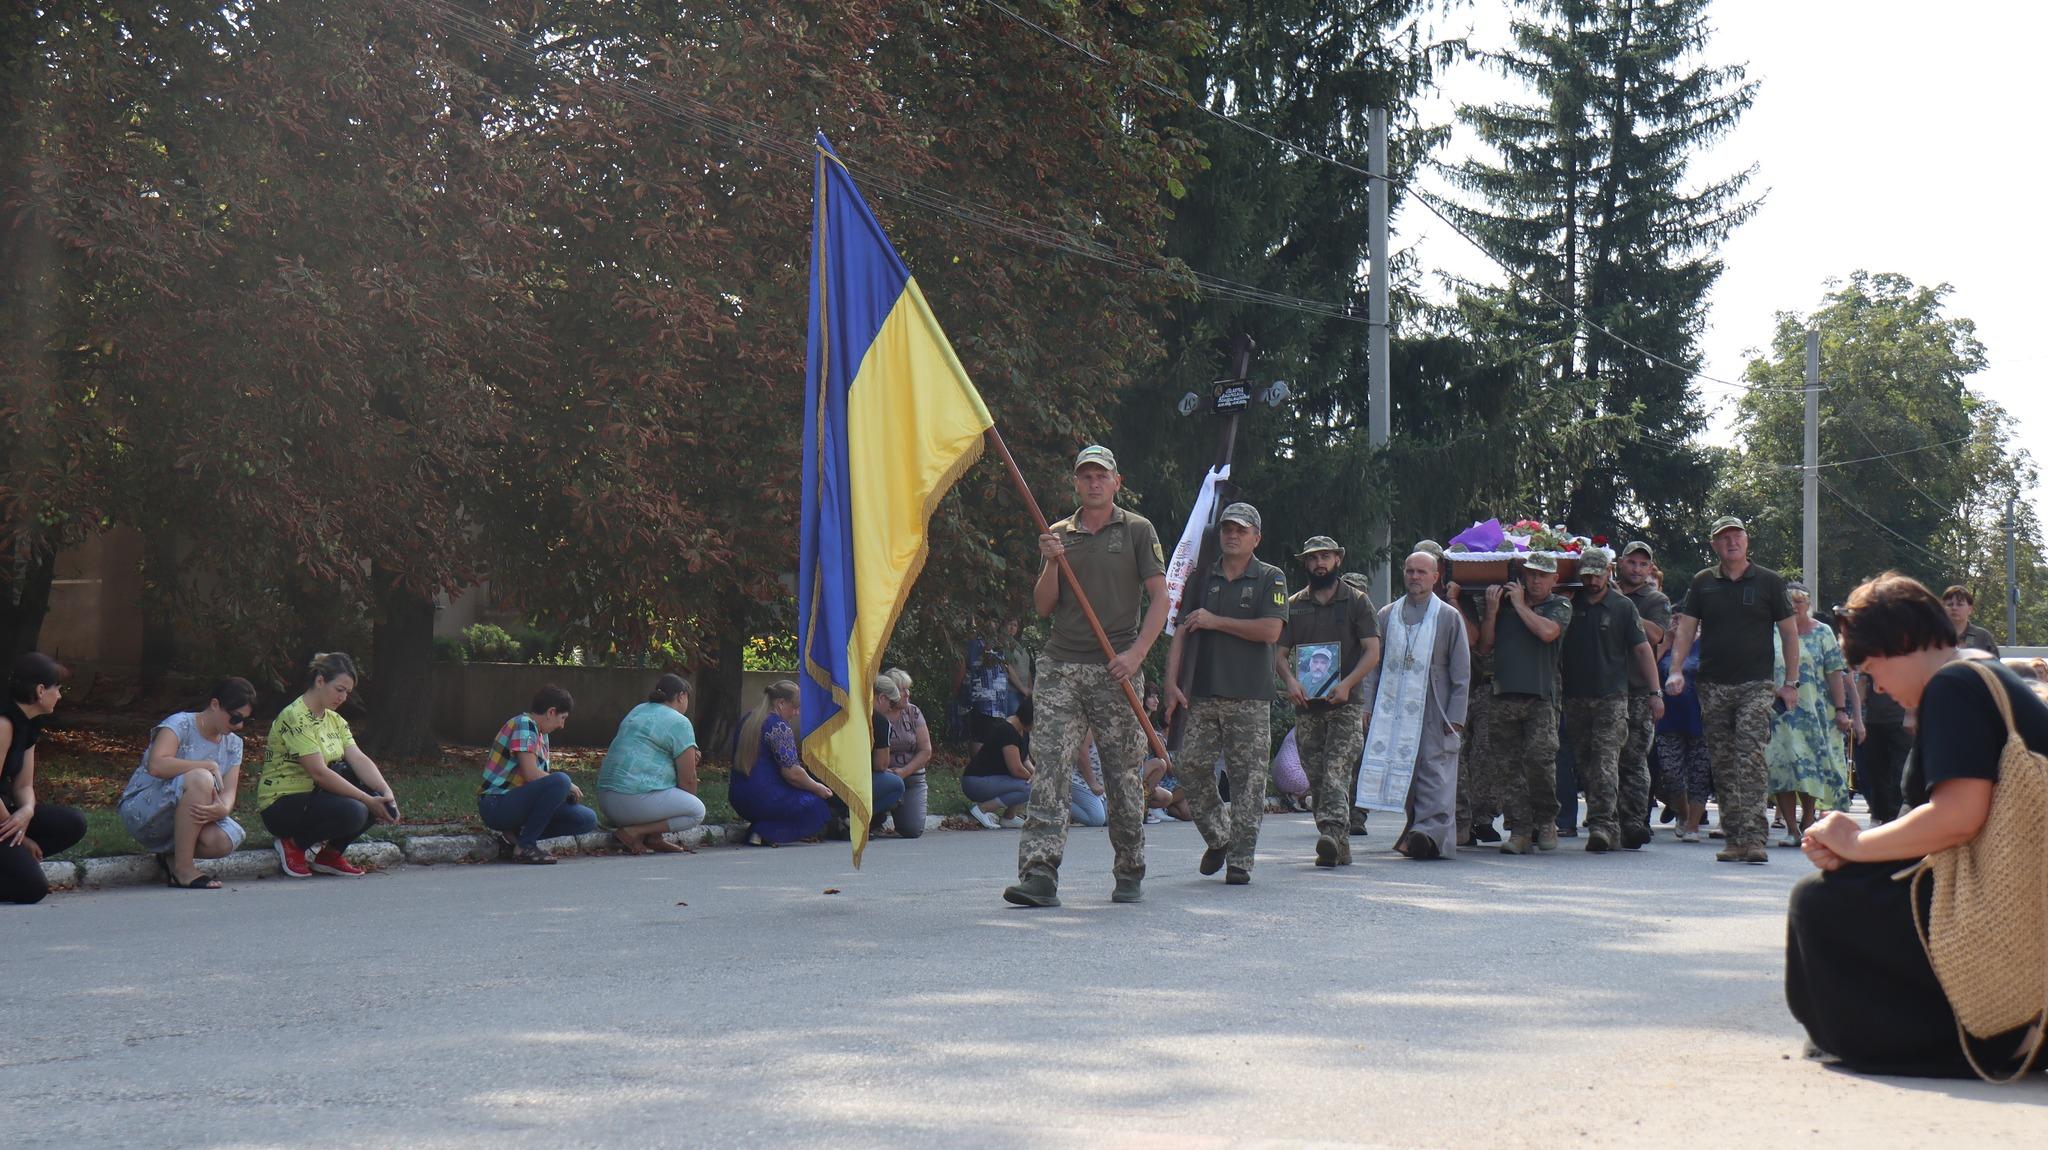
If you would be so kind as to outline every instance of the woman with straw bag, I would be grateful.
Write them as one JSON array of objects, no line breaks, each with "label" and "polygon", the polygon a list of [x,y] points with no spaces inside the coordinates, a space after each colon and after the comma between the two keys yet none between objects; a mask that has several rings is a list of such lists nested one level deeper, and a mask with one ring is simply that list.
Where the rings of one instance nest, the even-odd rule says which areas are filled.
[{"label": "woman with straw bag", "polygon": [[1788,923],[1787,1002],[1820,1053],[1862,1073],[2013,1080],[2041,1065],[2048,1007],[2048,709],[2017,676],[1994,662],[1963,660],[1941,601],[1909,577],[1889,572],[1857,588],[1839,614],[1846,660],[1870,675],[1877,689],[1918,712],[1919,739],[1903,783],[1910,811],[1890,823],[1865,831],[1845,813],[1829,813],[1805,834],[1802,849],[1821,871],[1794,887]]}]

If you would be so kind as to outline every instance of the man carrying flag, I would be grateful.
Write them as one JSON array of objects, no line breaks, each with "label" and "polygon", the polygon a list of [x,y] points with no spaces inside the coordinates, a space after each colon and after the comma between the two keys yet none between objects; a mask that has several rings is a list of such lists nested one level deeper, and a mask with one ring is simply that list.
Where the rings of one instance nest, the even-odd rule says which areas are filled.
[{"label": "man carrying flag", "polygon": [[[1142,693],[1141,665],[1165,623],[1168,608],[1163,550],[1152,522],[1115,504],[1121,482],[1111,450],[1100,445],[1085,447],[1076,458],[1073,478],[1080,509],[1040,536],[1039,551],[1045,562],[1033,591],[1038,614],[1052,616],[1051,634],[1040,661],[1033,697],[1036,708],[1034,759],[1053,766],[1034,775],[1019,851],[1019,882],[1005,889],[1005,900],[1026,907],[1058,907],[1058,872],[1065,845],[1071,772],[1063,766],[1074,761],[1090,728],[1096,732],[1108,805],[1108,832],[1115,857],[1113,902],[1134,903],[1142,899],[1144,794],[1140,777],[1145,736],[1122,691],[1124,681]],[[1058,570],[1063,556],[1117,654],[1110,658],[1093,636],[1081,601]]]},{"label": "man carrying flag", "polygon": [[876,681],[883,652],[927,553],[927,521],[938,500],[977,457],[993,421],[922,295],[822,134],[817,143],[798,598],[802,756],[808,768],[847,804],[855,865],[859,863],[872,818],[869,686]]}]

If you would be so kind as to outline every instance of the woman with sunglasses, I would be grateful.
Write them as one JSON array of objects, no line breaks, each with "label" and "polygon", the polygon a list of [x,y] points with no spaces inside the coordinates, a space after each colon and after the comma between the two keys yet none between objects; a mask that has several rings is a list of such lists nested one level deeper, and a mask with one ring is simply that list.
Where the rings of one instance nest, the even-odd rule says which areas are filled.
[{"label": "woman with sunglasses", "polygon": [[225,857],[240,846],[247,832],[232,816],[238,793],[244,745],[239,734],[253,713],[256,691],[247,680],[233,676],[218,681],[202,708],[174,713],[154,727],[149,746],[119,801],[118,812],[126,829],[144,849],[156,855],[170,888],[202,890],[220,889],[221,883],[197,870],[195,859]]},{"label": "woman with sunglasses", "polygon": [[12,665],[8,692],[0,712],[0,746],[5,748],[4,766],[0,766],[0,902],[38,903],[49,891],[41,866],[44,857],[66,850],[85,836],[86,820],[78,810],[52,804],[39,804],[34,791],[35,750],[45,719],[55,710],[62,695],[61,682],[69,673],[51,657],[34,651],[20,655]]},{"label": "woman with sunglasses", "polygon": [[[312,681],[303,695],[284,708],[270,728],[258,799],[263,824],[274,836],[285,876],[307,879],[315,872],[352,878],[365,873],[345,858],[344,850],[374,822],[394,824],[401,820],[398,805],[376,764],[358,747],[345,720],[337,713],[356,687],[356,666],[348,655],[337,652],[315,656],[308,670]],[[321,847],[308,858],[308,852],[316,843]]]}]

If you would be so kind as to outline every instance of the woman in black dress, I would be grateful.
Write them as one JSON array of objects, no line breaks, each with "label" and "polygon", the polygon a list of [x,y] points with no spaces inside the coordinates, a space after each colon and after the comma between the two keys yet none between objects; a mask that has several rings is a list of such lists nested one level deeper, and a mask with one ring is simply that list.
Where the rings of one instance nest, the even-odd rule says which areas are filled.
[{"label": "woman in black dress", "polygon": [[47,655],[29,651],[14,661],[4,705],[0,705],[0,747],[4,747],[4,766],[0,766],[0,902],[31,904],[40,901],[49,891],[40,865],[44,858],[73,846],[88,829],[82,813],[67,807],[38,803],[34,788],[36,760],[35,749],[45,718],[55,710],[60,700],[65,669]]},{"label": "woman in black dress", "polygon": [[[1846,662],[1870,675],[1877,689],[1918,714],[1918,738],[1903,781],[1909,811],[1892,822],[1866,830],[1845,813],[1829,813],[1806,832],[1802,848],[1820,871],[1796,884],[1790,901],[1786,980],[1788,1005],[1820,1053],[1857,1072],[1913,1076],[1970,1077],[1953,1014],[1915,929],[1911,885],[1893,878],[1924,856],[1971,841],[1986,824],[1997,783],[2007,730],[1989,686],[1961,657],[1941,600],[1909,577],[1890,572],[1858,587],[1839,614]],[[2018,731],[2031,751],[2048,754],[2048,708],[2018,677],[1994,661],[1988,663],[2009,697]],[[2017,1031],[1976,1044],[1979,1059],[1989,1070],[2012,1065],[2023,1035]],[[1922,883],[1923,916],[1933,887]]]}]

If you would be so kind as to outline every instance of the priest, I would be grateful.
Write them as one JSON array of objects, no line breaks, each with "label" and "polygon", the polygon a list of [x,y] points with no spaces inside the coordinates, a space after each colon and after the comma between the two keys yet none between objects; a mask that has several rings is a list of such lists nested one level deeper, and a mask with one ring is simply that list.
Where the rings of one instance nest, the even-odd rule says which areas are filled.
[{"label": "priest", "polygon": [[1434,594],[1439,578],[1439,559],[1426,551],[1411,553],[1403,565],[1404,596],[1379,610],[1382,658],[1360,687],[1368,709],[1366,743],[1357,796],[1358,805],[1367,809],[1405,812],[1408,823],[1393,848],[1414,860],[1445,858],[1456,851],[1455,815],[1459,754],[1467,713],[1471,676],[1471,657],[1463,615]]}]

